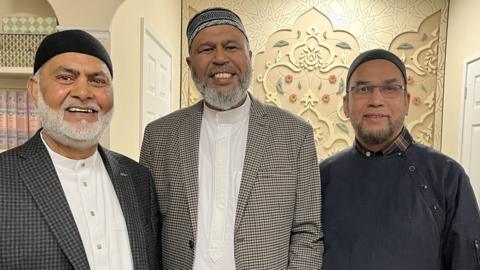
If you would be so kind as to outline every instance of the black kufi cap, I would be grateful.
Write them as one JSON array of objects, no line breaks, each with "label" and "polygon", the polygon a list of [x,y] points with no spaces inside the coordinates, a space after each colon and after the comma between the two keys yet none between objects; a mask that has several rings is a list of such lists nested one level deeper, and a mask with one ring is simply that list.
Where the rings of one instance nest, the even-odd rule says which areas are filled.
[{"label": "black kufi cap", "polygon": [[100,42],[94,37],[88,33],[82,30],[66,30],[51,34],[44,38],[37,50],[34,63],[34,75],[42,65],[55,56],[63,53],[72,52],[80,53],[90,55],[98,58],[106,64],[113,78],[113,69],[111,60],[109,54]]},{"label": "black kufi cap", "polygon": [[239,16],[232,11],[228,9],[219,7],[214,7],[203,10],[192,17],[189,22],[187,28],[187,35],[189,50],[191,47],[192,41],[199,32],[205,28],[210,26],[219,25],[230,25],[235,27],[241,31],[248,40],[245,29],[241,20]]},{"label": "black kufi cap", "polygon": [[348,71],[347,78],[347,87],[350,83],[350,79],[354,71],[362,64],[366,62],[371,60],[382,59],[386,60],[394,64],[400,71],[405,82],[407,82],[406,69],[403,61],[394,54],[389,51],[382,49],[371,49],[373,50],[366,51],[357,56],[352,63]]}]

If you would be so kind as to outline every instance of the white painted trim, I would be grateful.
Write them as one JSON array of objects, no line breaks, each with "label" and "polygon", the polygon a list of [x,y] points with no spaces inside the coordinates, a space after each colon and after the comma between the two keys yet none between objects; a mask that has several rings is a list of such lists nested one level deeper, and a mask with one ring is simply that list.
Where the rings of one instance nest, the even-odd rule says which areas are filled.
[{"label": "white painted trim", "polygon": [[91,28],[80,27],[72,26],[58,25],[56,29],[58,30],[56,31],[61,31],[68,30],[77,29],[85,31],[91,34],[97,38],[100,39],[110,39],[110,34],[111,34],[109,29]]},{"label": "white painted trim", "polygon": [[466,89],[467,85],[468,65],[471,63],[476,61],[480,59],[480,54],[475,55],[464,58],[463,77],[463,79],[461,91],[461,95],[459,121],[460,124],[459,129],[459,142],[457,147],[458,149],[460,163],[463,164],[463,154],[462,150],[464,135],[464,127],[465,109]]}]

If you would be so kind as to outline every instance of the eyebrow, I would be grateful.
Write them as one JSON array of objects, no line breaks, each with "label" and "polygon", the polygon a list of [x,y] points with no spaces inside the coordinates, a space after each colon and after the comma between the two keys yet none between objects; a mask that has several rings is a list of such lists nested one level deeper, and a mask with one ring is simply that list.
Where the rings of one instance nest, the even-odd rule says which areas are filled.
[{"label": "eyebrow", "polygon": [[383,84],[389,84],[393,83],[398,82],[398,79],[394,78],[386,80],[382,81],[385,83]]},{"label": "eyebrow", "polygon": [[71,68],[64,66],[61,66],[57,67],[54,71],[54,73],[63,72],[72,73],[70,74],[78,75],[80,72],[79,71],[72,68]]},{"label": "eyebrow", "polygon": [[[54,70],[56,72],[54,73],[62,72],[66,72],[78,76],[80,73],[81,72],[73,68],[70,68],[62,65],[60,66]],[[87,77],[96,76],[102,76],[109,77],[107,73],[103,70],[99,69],[101,70],[95,70],[86,74]]]},{"label": "eyebrow", "polygon": [[371,83],[371,81],[370,81],[358,80],[360,81],[356,81],[355,84],[356,85],[367,85]]}]

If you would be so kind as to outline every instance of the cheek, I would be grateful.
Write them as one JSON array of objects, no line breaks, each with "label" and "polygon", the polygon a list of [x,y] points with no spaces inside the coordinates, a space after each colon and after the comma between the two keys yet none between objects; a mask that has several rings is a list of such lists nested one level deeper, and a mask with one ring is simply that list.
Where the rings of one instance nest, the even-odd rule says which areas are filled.
[{"label": "cheek", "polygon": [[109,111],[113,106],[113,91],[109,90],[103,90],[105,91],[98,92],[95,96],[96,101],[99,106],[103,109],[107,111]]},{"label": "cheek", "polygon": [[57,88],[50,91],[44,91],[42,92],[43,98],[45,102],[49,107],[53,108],[57,108],[61,107],[61,106],[67,97],[69,92],[69,91],[63,88]]},{"label": "cheek", "polygon": [[194,62],[193,60],[192,63],[190,67],[196,74],[197,76],[201,77],[205,76],[208,69],[208,60],[204,58],[207,58],[205,57],[197,57]]}]

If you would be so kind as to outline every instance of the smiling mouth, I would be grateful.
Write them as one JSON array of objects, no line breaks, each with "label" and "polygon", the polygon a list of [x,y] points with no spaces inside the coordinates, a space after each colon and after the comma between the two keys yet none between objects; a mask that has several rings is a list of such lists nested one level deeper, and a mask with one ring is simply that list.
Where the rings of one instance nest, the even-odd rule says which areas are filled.
[{"label": "smiling mouth", "polygon": [[216,79],[228,79],[232,77],[233,75],[232,73],[224,72],[219,72],[221,73],[217,73],[213,74],[213,77]]},{"label": "smiling mouth", "polygon": [[367,114],[363,116],[366,118],[378,118],[389,117],[388,115],[382,114]]},{"label": "smiling mouth", "polygon": [[66,111],[76,113],[96,113],[99,111],[91,108],[84,108],[72,107],[68,107],[66,110]]}]

